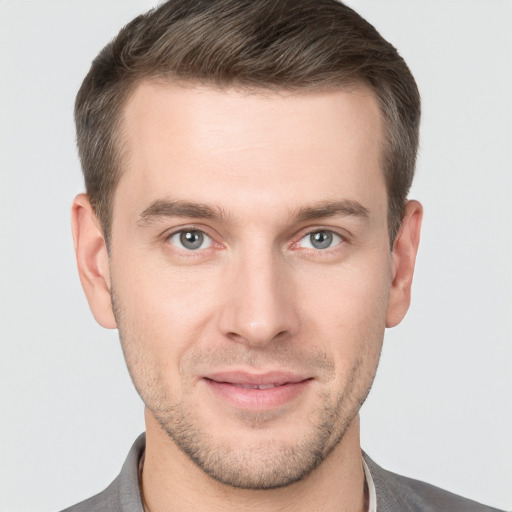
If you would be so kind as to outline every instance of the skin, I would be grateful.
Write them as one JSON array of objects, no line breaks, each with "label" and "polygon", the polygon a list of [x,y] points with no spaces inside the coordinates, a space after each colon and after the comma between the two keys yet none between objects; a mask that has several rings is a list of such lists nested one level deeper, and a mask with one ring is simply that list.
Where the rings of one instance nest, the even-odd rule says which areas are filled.
[{"label": "skin", "polygon": [[[410,200],[400,231],[390,252],[387,221],[387,197],[381,163],[382,121],[376,97],[364,88],[298,94],[214,89],[152,82],[139,84],[125,107],[124,127],[127,163],[114,196],[111,252],[108,256],[100,225],[85,194],[76,198],[73,207],[73,232],[81,280],[95,319],[106,328],[118,328],[130,374],[146,406],[147,441],[143,477],[144,498],[150,510],[226,510],[319,510],[365,510],[364,481],[359,443],[359,409],[371,386],[379,360],[384,330],[399,323],[407,311],[422,214],[421,204]],[[257,379],[271,372],[287,372],[302,380],[301,388],[279,403],[229,401],[210,380],[228,371]],[[181,244],[180,234],[186,231],[204,233],[203,245],[192,251]],[[314,247],[310,234],[332,234],[332,244],[325,248]],[[260,397],[275,396],[265,390]]]}]

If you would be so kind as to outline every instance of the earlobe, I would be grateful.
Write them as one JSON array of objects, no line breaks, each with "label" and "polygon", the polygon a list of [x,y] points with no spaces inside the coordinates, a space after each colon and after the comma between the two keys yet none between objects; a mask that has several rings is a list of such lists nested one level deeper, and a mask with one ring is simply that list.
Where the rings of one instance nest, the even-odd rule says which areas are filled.
[{"label": "earlobe", "polygon": [[72,211],[72,231],[78,270],[81,283],[85,293],[91,310],[98,323],[106,328],[117,328],[113,312],[110,291],[110,280],[109,259],[105,240],[100,223],[94,212],[87,195],[80,194],[73,200]]},{"label": "earlobe", "polygon": [[423,213],[422,205],[417,201],[408,201],[402,223],[393,245],[392,260],[393,270],[392,281],[389,296],[387,314],[386,327],[393,327],[400,323],[404,317],[409,307],[411,296],[411,289],[416,257],[420,239],[421,224]]}]

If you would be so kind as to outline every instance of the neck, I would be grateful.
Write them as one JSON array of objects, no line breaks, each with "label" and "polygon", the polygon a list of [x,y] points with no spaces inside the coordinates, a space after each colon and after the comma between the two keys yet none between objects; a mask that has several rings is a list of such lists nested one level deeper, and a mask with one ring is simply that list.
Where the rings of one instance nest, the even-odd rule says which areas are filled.
[{"label": "neck", "polygon": [[320,502],[323,512],[366,511],[365,488],[359,434],[359,419],[357,415],[348,428],[342,440],[319,466],[304,479],[286,487],[268,490],[254,490],[238,489],[218,482],[205,473],[180,450],[163,430],[151,414],[146,410],[146,448],[141,483],[147,512],[183,512],[220,511],[227,512],[243,510],[249,512],[254,511],[263,512],[292,511],[297,512],[317,510]]}]

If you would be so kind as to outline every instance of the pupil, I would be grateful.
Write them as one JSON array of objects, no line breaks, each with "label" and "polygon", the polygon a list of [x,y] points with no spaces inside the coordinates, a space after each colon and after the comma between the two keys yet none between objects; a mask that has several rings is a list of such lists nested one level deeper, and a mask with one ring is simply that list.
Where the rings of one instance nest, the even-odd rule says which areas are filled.
[{"label": "pupil", "polygon": [[322,249],[326,248],[330,246],[332,242],[332,233],[325,231],[320,231],[311,235],[310,239],[313,246],[318,249]]},{"label": "pupil", "polygon": [[183,246],[189,249],[197,249],[202,245],[203,241],[203,236],[201,232],[195,231],[189,231],[183,232],[180,236],[180,240]]}]

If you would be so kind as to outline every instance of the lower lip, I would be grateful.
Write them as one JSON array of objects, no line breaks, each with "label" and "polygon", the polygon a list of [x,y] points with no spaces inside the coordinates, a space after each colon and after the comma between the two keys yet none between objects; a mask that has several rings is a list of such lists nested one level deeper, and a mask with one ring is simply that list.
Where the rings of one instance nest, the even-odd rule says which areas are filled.
[{"label": "lower lip", "polygon": [[273,388],[265,389],[256,389],[239,387],[229,383],[215,381],[208,379],[203,379],[214,393],[238,408],[257,410],[266,410],[280,407],[292,401],[298,397],[303,393],[310,383],[312,379],[309,379],[295,383],[287,383]]}]

